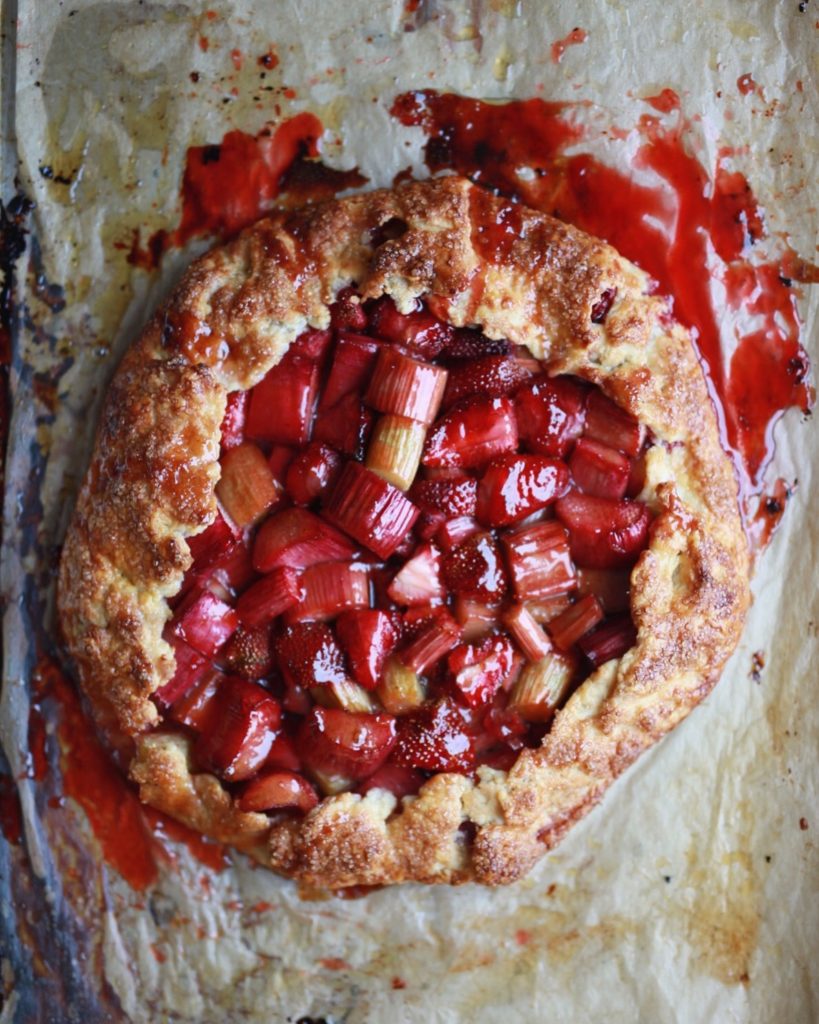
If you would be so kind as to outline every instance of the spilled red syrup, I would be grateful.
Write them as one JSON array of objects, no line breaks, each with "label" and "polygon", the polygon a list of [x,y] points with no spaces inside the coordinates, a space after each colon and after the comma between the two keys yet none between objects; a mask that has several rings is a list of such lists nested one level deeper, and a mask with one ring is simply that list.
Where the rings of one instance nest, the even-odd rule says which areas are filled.
[{"label": "spilled red syrup", "polygon": [[17,787],[13,778],[5,773],[0,773],[0,833],[10,844],[18,844],[22,836],[22,814]]},{"label": "spilled red syrup", "polygon": [[[685,120],[678,117],[671,123],[648,114],[637,125],[643,140],[633,161],[634,170],[654,172],[661,184],[650,186],[586,153],[566,153],[585,133],[569,116],[572,105],[533,99],[496,104],[429,90],[398,95],[390,111],[402,124],[420,126],[428,137],[424,159],[431,172],[454,170],[505,195],[556,216],[606,240],[650,274],[659,292],[673,296],[675,315],[694,332],[700,355],[724,414],[724,442],[734,456],[743,496],[743,510],[751,540],[763,543],[771,534],[771,518],[761,494],[763,472],[773,453],[773,426],[787,407],[809,411],[815,395],[807,381],[808,359],[800,343],[800,327],[792,281],[815,282],[818,269],[788,252],[776,263],[752,260],[753,244],[765,235],[763,214],[744,175],[730,169],[731,150],[722,149],[710,173],[684,143]],[[751,329],[730,334],[722,324],[721,307],[751,315]],[[669,88],[645,101],[662,114],[679,110],[679,97]],[[514,214],[510,212],[491,242],[501,254],[505,235],[513,231]],[[532,168],[525,178],[518,175],[519,168]]]},{"label": "spilled red syrup", "polygon": [[551,58],[553,63],[559,63],[567,50],[570,46],[578,45],[584,43],[588,37],[586,31],[581,28],[575,27],[562,39],[554,42],[551,47]]}]

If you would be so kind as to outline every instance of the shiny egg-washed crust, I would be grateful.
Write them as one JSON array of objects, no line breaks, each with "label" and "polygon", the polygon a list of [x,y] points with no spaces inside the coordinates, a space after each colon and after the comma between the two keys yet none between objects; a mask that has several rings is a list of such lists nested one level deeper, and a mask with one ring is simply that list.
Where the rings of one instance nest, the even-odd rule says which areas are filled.
[{"label": "shiny egg-washed crust", "polygon": [[[62,627],[90,705],[110,737],[134,751],[129,770],[144,800],[208,835],[249,851],[277,871],[318,887],[389,884],[406,881],[508,883],[520,877],[590,809],[623,770],[689,713],[707,695],[738,639],[748,604],[748,560],[731,466],[719,443],[716,419],[690,339],[669,317],[666,301],[649,294],[647,277],[603,242],[540,213],[516,206],[516,238],[491,231],[505,204],[458,177],[449,177],[274,214],[193,263],[167,306],[156,314],[114,377],[89,471],[64,548],[59,596]],[[405,312],[423,295],[454,325],[478,324],[488,336],[524,344],[555,373],[572,373],[595,384],[648,427],[655,442],[648,452],[644,499],[654,512],[650,544],[632,571],[632,612],[639,639],[626,655],[599,668],[569,699],[538,750],[525,750],[508,773],[480,767],[474,780],[456,774],[437,774],[400,807],[386,791],[330,796],[304,818],[240,812],[215,776],[194,772],[186,738],[163,731],[151,694],[173,675],[173,654],[160,635],[190,560],[186,538],[203,530],[214,517],[221,421],[228,391],[253,387],[306,327],[326,327],[334,294],[352,282],[366,299],[389,293]],[[592,307],[612,288],[616,295],[603,324],[592,322]]]}]

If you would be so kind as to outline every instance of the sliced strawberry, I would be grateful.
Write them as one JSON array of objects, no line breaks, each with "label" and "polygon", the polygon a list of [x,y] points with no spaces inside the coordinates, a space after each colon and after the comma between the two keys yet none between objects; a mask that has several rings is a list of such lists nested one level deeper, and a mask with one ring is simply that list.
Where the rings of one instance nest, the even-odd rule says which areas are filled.
[{"label": "sliced strawberry", "polygon": [[633,563],[647,544],[650,513],[644,503],[626,500],[618,501],[571,492],[555,504],[556,514],[569,530],[571,555],[574,561],[582,567],[607,569],[624,567]]},{"label": "sliced strawberry", "polygon": [[318,442],[313,442],[297,453],[288,466],[285,478],[285,490],[295,504],[305,506],[322,497],[335,483],[341,471],[342,459],[338,452],[326,445]]},{"label": "sliced strawberry", "polygon": [[425,544],[415,549],[415,553],[402,567],[395,576],[387,591],[388,596],[397,604],[404,606],[426,605],[444,598],[445,594],[440,578],[441,560],[441,553],[433,544]]},{"label": "sliced strawberry", "polygon": [[352,779],[362,779],[373,773],[388,757],[396,742],[396,722],[393,716],[386,714],[352,714],[342,710],[314,707],[302,723],[298,737],[299,747],[308,770],[332,776],[337,775]]},{"label": "sliced strawberry", "polygon": [[415,481],[410,495],[415,504],[425,512],[440,512],[451,518],[462,516],[474,516],[476,511],[478,481],[455,471],[459,475],[448,479],[428,479]]},{"label": "sliced strawberry", "polygon": [[331,327],[337,331],[363,331],[367,326],[367,317],[358,295],[352,287],[347,287],[340,290],[336,296],[336,300],[330,307]]},{"label": "sliced strawberry", "polygon": [[531,452],[554,457],[563,457],[577,438],[582,434],[585,420],[586,390],[581,384],[569,378],[542,376],[520,388],[515,395],[515,411],[519,428],[521,442]]},{"label": "sliced strawberry", "polygon": [[189,548],[193,561],[193,572],[199,572],[206,569],[214,568],[228,557],[237,545],[240,534],[238,529],[230,525],[218,509],[216,518],[203,532],[187,538]]},{"label": "sliced strawberry", "polygon": [[399,313],[392,299],[385,296],[376,302],[370,315],[370,328],[380,338],[409,348],[426,359],[434,359],[450,342],[454,333],[454,328],[438,319],[431,312],[424,310],[419,302],[416,310],[408,314]]},{"label": "sliced strawberry", "polygon": [[578,641],[578,645],[593,666],[597,667],[612,659],[620,658],[636,644],[637,637],[636,630],[630,616],[626,614],[606,620],[585,635]]},{"label": "sliced strawberry", "polygon": [[595,595],[591,594],[581,598],[564,612],[549,623],[549,631],[556,646],[564,651],[568,651],[577,641],[601,622],[604,617],[604,612]]},{"label": "sliced strawberry", "polygon": [[271,634],[269,628],[265,626],[246,627],[241,625],[230,639],[221,653],[221,659],[229,673],[241,676],[246,679],[254,681],[267,677],[273,669],[274,659]]},{"label": "sliced strawberry", "polygon": [[174,703],[169,712],[170,718],[195,732],[201,733],[209,730],[218,712],[216,697],[223,681],[226,677],[209,665],[208,670],[195,684],[192,688]]},{"label": "sliced strawberry", "polygon": [[424,775],[410,768],[402,767],[388,762],[378,769],[363,782],[358,788],[358,792],[363,795],[374,789],[383,789],[392,793],[397,799],[417,793],[425,781]]},{"label": "sliced strawberry", "polygon": [[319,382],[319,364],[293,347],[284,356],[252,390],[245,425],[246,435],[253,440],[288,445],[302,445],[310,438]]},{"label": "sliced strawberry", "polygon": [[363,392],[370,378],[381,344],[373,338],[341,331],[334,353],[332,366],[320,400],[320,410],[334,406],[341,398],[351,393],[359,394]]},{"label": "sliced strawberry", "polygon": [[553,648],[549,637],[524,604],[515,604],[506,613],[503,620],[523,654],[530,661],[537,661],[549,654]]},{"label": "sliced strawberry", "polygon": [[303,571],[300,578],[302,595],[297,605],[292,606],[285,615],[285,622],[290,623],[311,620],[328,620],[349,609],[370,607],[370,583],[366,565],[349,562],[329,562],[311,566]]},{"label": "sliced strawberry", "polygon": [[380,350],[364,401],[378,411],[415,420],[428,426],[434,421],[441,403],[447,379],[447,371],[441,367],[414,359],[393,348],[384,345]]},{"label": "sliced strawberry", "polygon": [[473,767],[475,757],[473,741],[455,704],[446,698],[433,705],[423,707],[398,719],[398,734],[392,761],[400,766],[435,772],[467,772]]},{"label": "sliced strawberry", "polygon": [[445,608],[432,609],[433,614],[427,620],[422,620],[417,632],[402,649],[400,653],[400,661],[409,668],[422,675],[457,645],[461,638],[461,628]]},{"label": "sliced strawberry", "polygon": [[422,461],[425,466],[447,466],[467,468],[480,466],[499,455],[516,449],[518,445],[518,430],[511,400],[505,397],[496,398],[480,396],[472,396],[461,401],[440,418],[429,432]]},{"label": "sliced strawberry", "polygon": [[318,516],[302,508],[289,508],[277,513],[264,523],[256,536],[253,551],[253,564],[259,572],[268,572],[277,567],[284,566],[303,568],[322,562],[349,559],[357,550],[349,539]]},{"label": "sliced strawberry", "polygon": [[479,644],[461,644],[448,655],[447,664],[457,691],[470,707],[478,707],[490,702],[499,688],[510,676],[520,661],[520,656],[516,654],[510,640],[502,635],[486,636]]},{"label": "sliced strawberry", "polygon": [[642,447],[644,432],[639,422],[600,391],[595,390],[589,395],[585,427],[585,436],[609,446],[631,457],[636,456]]},{"label": "sliced strawberry", "polygon": [[447,360],[472,360],[490,356],[505,355],[511,353],[513,347],[507,339],[490,339],[479,330],[472,328],[456,328],[442,355]]},{"label": "sliced strawberry", "polygon": [[357,682],[367,690],[374,690],[378,684],[386,658],[394,649],[398,642],[399,633],[391,617],[385,611],[368,609],[343,612],[335,623],[339,641],[345,653],[353,676]]},{"label": "sliced strawberry", "polygon": [[445,556],[443,563],[443,577],[448,589],[453,593],[488,602],[498,602],[505,596],[508,586],[506,574],[498,545],[490,533],[479,533],[473,535]]},{"label": "sliced strawberry", "polygon": [[475,395],[498,397],[511,394],[532,376],[532,368],[526,363],[511,356],[497,355],[491,355],[463,362],[450,369],[449,377],[443,399],[443,408],[447,409],[465,397]]},{"label": "sliced strawberry", "polygon": [[[280,732],[274,740],[264,764],[266,769],[296,772],[301,771],[301,761],[296,750],[294,740],[284,732]],[[308,700],[303,713],[307,713],[311,705]]]},{"label": "sliced strawberry", "polygon": [[274,645],[279,666],[286,680],[305,689],[328,684],[346,679],[347,675],[343,654],[330,627],[320,622],[306,622],[286,626],[275,640]]},{"label": "sliced strawberry", "polygon": [[282,488],[270,469],[263,453],[254,443],[244,443],[223,453],[221,459],[221,476],[216,486],[216,493],[223,507],[234,524],[241,529],[251,526],[271,510],[281,500]]},{"label": "sliced strawberry", "polygon": [[585,437],[577,441],[569,461],[569,467],[576,486],[585,494],[614,499],[621,499],[625,495],[630,475],[630,462],[620,451]]},{"label": "sliced strawberry", "polygon": [[293,353],[315,363],[321,363],[333,339],[332,331],[328,329],[308,329],[299,336],[292,344],[287,353]]},{"label": "sliced strawberry", "polygon": [[243,624],[249,628],[269,624],[278,616],[301,600],[303,591],[298,571],[290,567],[281,566],[274,569],[255,583],[241,595],[236,604],[236,611]]},{"label": "sliced strawberry", "polygon": [[576,584],[575,570],[571,559],[567,535],[561,524],[550,520],[530,526],[524,526],[506,534],[502,538],[516,595],[519,600],[535,600],[549,598],[572,590]]},{"label": "sliced strawberry", "polygon": [[221,426],[221,448],[223,452],[244,442],[245,423],[250,393],[246,391],[233,391],[228,394],[227,398],[226,409]]},{"label": "sliced strawberry", "polygon": [[477,493],[477,517],[485,526],[502,527],[519,521],[552,503],[568,490],[569,472],[567,465],[562,461],[537,455],[524,455],[516,454],[502,456],[492,461],[482,476]]},{"label": "sliced strawberry", "polygon": [[213,590],[217,585],[223,589],[223,596],[230,599],[247,588],[255,580],[257,575],[252,564],[251,553],[245,542],[241,540],[233,549],[216,567],[208,585]]},{"label": "sliced strawberry", "polygon": [[261,686],[235,676],[229,676],[224,678],[214,700],[215,705],[208,732],[201,734],[194,751],[201,764],[230,781],[242,781],[253,776],[265,761],[280,726],[281,710],[277,701]]},{"label": "sliced strawberry", "polygon": [[314,431],[314,438],[343,453],[358,459],[363,459],[374,418],[372,412],[364,407],[357,393],[351,392],[343,397],[332,406],[322,409],[317,416]]},{"label": "sliced strawberry", "polygon": [[271,772],[260,775],[245,785],[236,801],[238,808],[246,812],[294,809],[306,814],[318,804],[319,799],[314,787],[302,776],[291,772]]},{"label": "sliced strawberry", "polygon": [[422,512],[416,522],[414,528],[415,535],[422,541],[429,541],[433,539],[440,528],[447,523],[447,518],[443,512]]},{"label": "sliced strawberry", "polygon": [[209,591],[193,591],[177,610],[171,627],[174,635],[203,655],[210,658],[223,646],[235,631],[239,624],[239,617],[234,609]]},{"label": "sliced strawberry", "polygon": [[177,637],[170,634],[167,639],[173,648],[175,663],[175,670],[172,678],[154,693],[154,697],[161,706],[166,708],[173,704],[199,682],[205,674],[212,672],[212,666],[208,659]]},{"label": "sliced strawberry", "polygon": [[345,467],[322,513],[328,520],[380,557],[387,558],[396,550],[409,532],[418,516],[418,510],[401,491],[356,462],[350,462]]}]

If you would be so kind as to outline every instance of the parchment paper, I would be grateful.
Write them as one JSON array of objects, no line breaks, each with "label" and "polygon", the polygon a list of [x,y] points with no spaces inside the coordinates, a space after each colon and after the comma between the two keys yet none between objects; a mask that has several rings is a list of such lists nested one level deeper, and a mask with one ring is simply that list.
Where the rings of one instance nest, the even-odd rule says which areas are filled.
[{"label": "parchment paper", "polygon": [[[819,823],[816,550],[813,473],[819,454],[812,426],[792,412],[778,426],[774,474],[799,483],[780,530],[756,569],[754,602],[743,641],[713,695],[618,782],[597,809],[520,884],[499,890],[404,887],[353,900],[304,901],[290,884],[236,856],[229,871],[209,872],[180,846],[178,860],[149,892],[135,892],[97,857],[94,839],[77,805],[51,807],[30,778],[19,781],[26,829],[23,847],[0,841],[1,1021],[295,1021],[304,1014],[347,1023],[545,1020],[552,1022],[807,1022],[819,1020]],[[180,175],[187,146],[219,141],[233,127],[256,134],[265,122],[307,109],[324,122],[323,158],[336,167],[358,166],[374,185],[386,185],[407,165],[424,177],[419,130],[401,128],[387,111],[396,92],[429,87],[484,98],[530,97],[589,101],[588,121],[630,128],[647,109],[641,98],[670,86],[682,97],[692,147],[710,167],[719,145],[746,147],[736,159],[765,207],[769,233],[786,232],[798,253],[816,258],[817,3],[618,0],[547,5],[519,0],[212,3],[71,0],[65,3],[4,0],[4,27],[16,45],[16,67],[4,66],[4,195],[18,184],[36,203],[20,277],[3,561],[5,671],[0,734],[12,774],[24,773],[30,673],[52,636],[55,555],[88,454],[101,395],[121,353],[199,245],[167,254],[158,274],[137,270],[125,258],[133,234],[178,224]],[[633,141],[597,136],[583,146],[626,168]],[[801,307],[808,350],[817,359],[816,296],[805,295]],[[555,62],[550,47],[578,25],[588,36]],[[261,82],[255,58],[273,46],[281,63]],[[763,93],[741,94],[736,79],[750,71]],[[765,652],[760,678],[751,677],[752,653]],[[247,55],[240,71],[231,51]]]}]

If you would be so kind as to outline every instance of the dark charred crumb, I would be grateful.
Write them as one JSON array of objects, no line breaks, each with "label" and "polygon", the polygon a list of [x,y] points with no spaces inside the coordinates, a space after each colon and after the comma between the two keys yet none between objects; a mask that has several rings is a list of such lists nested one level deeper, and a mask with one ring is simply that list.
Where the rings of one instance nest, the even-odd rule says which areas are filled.
[{"label": "dark charred crumb", "polygon": [[765,502],[765,511],[770,515],[779,515],[783,510],[783,505],[779,500],[773,497],[769,497]]},{"label": "dark charred crumb", "polygon": [[750,677],[757,684],[761,682],[763,672],[765,665],[765,655],[763,651],[757,651],[752,654]]},{"label": "dark charred crumb", "polygon": [[808,368],[806,358],[799,356],[795,356],[788,361],[787,368],[788,372],[796,378],[796,380],[801,382],[807,376]]},{"label": "dark charred crumb", "polygon": [[792,279],[782,274],[779,274],[779,279],[783,286],[787,288],[791,288],[793,283]]},{"label": "dark charred crumb", "polygon": [[764,857],[766,863],[771,863],[772,859],[772,855],[765,855],[765,859]]},{"label": "dark charred crumb", "polygon": [[38,167],[39,172],[43,178],[50,180],[57,184],[66,185],[71,185],[73,178],[73,173],[67,176],[59,173],[56,173],[51,165],[43,164]]},{"label": "dark charred crumb", "polygon": [[199,82],[200,78],[200,74],[196,71],[192,71],[189,75],[190,81],[195,84]]},{"label": "dark charred crumb", "polygon": [[663,875],[664,882],[667,884],[670,884],[672,880],[672,876],[670,875]]},{"label": "dark charred crumb", "polygon": [[808,0],[801,0],[798,4],[798,9],[799,13],[806,13],[808,5]]}]

